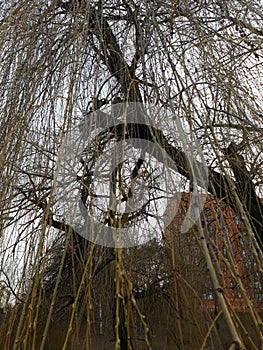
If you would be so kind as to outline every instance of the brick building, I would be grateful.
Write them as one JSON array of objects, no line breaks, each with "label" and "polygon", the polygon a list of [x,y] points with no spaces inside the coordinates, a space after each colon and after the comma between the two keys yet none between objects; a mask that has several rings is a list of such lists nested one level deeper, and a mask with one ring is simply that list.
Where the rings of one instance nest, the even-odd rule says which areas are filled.
[{"label": "brick building", "polygon": [[[263,276],[259,269],[255,256],[252,252],[252,244],[251,239],[247,233],[244,225],[240,220],[232,208],[221,201],[217,200],[211,195],[207,195],[204,199],[204,207],[201,217],[202,226],[204,231],[213,263],[225,297],[227,301],[235,311],[244,312],[248,309],[249,302],[251,302],[254,308],[259,311],[263,311]],[[182,233],[180,228],[185,218],[186,212],[190,205],[191,197],[191,193],[182,193],[181,198],[171,204],[174,208],[176,215],[171,223],[164,232],[164,236],[166,243],[168,257],[174,271],[174,280],[180,276],[188,282],[198,293],[205,306],[211,310],[216,310],[219,308],[204,258],[198,245],[200,235],[195,225],[187,233]],[[175,280],[174,284],[179,284]]]}]

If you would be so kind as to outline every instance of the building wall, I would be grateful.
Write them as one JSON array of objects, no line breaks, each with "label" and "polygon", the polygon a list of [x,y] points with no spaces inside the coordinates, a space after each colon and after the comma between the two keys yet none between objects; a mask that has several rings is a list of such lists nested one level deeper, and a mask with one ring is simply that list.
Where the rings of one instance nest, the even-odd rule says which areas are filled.
[{"label": "building wall", "polygon": [[[205,233],[213,263],[223,290],[224,295],[235,311],[243,312],[248,309],[248,299],[252,302],[253,307],[259,311],[263,311],[263,293],[262,288],[263,284],[262,275],[258,269],[256,259],[252,252],[252,244],[243,224],[232,208],[221,201],[217,201],[212,195],[207,195],[204,199],[204,207],[201,217],[202,226]],[[218,310],[218,305],[205,262],[202,256],[198,243],[199,232],[194,225],[187,233],[181,233],[181,226],[184,220],[186,212],[191,204],[191,194],[182,192],[180,200],[175,200],[170,205],[169,211],[173,211],[175,214],[174,218],[165,231],[164,236],[166,243],[167,254],[170,263],[175,272],[174,279],[178,280],[178,274],[184,273],[184,277],[188,280],[197,291],[202,299],[204,304],[211,310]],[[241,283],[237,283],[240,276]]]}]

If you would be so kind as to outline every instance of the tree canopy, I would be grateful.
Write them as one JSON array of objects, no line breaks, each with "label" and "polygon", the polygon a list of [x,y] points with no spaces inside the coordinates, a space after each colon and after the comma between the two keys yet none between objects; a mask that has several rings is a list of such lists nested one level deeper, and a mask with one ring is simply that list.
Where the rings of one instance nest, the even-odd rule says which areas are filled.
[{"label": "tree canopy", "polygon": [[[85,305],[100,304],[91,291],[93,285],[100,289],[109,274],[111,278],[111,302],[116,311],[113,318],[115,339],[118,349],[136,349],[129,339],[129,301],[133,305],[144,328],[146,345],[151,348],[147,325],[137,303],[146,293],[145,285],[156,285],[166,295],[165,283],[169,280],[164,261],[166,240],[165,229],[160,229],[157,241],[127,251],[97,245],[84,239],[72,225],[57,197],[58,171],[61,147],[67,134],[73,130],[78,130],[78,137],[85,141],[85,129],[92,135],[80,159],[76,163],[76,179],[72,193],[80,193],[80,199],[90,213],[96,212],[106,226],[120,228],[124,226],[133,232],[143,227],[153,231],[153,221],[161,208],[155,204],[159,197],[174,198],[176,185],[163,187],[164,181],[180,183],[178,193],[199,191],[212,196],[218,203],[218,209],[228,205],[242,223],[243,232],[239,232],[240,239],[248,242],[243,256],[253,256],[255,273],[262,274],[263,225],[262,220],[262,138],[263,132],[262,113],[262,61],[263,16],[261,1],[193,1],[189,0],[175,1],[158,0],[148,1],[127,0],[11,1],[0,4],[0,36],[1,48],[0,97],[0,222],[2,261],[1,278],[11,293],[13,302],[19,305],[17,326],[12,326],[12,317],[9,324],[18,345],[36,347],[36,330],[42,305],[47,308],[41,348],[44,348],[52,316],[63,309],[63,302],[58,300],[58,295],[69,294],[68,305],[72,306],[64,348],[66,348],[80,301]],[[103,193],[103,175],[109,161],[107,156],[97,169],[96,164],[104,150],[121,141],[128,142],[128,150],[111,174],[110,193]],[[233,340],[245,343],[237,329],[240,323],[231,312],[231,307],[222,299],[222,308]],[[131,139],[143,140],[159,147],[172,162],[172,166],[158,156],[151,163],[150,152],[138,142],[132,149]],[[220,280],[213,254],[201,244],[202,258]],[[143,260],[148,254],[153,254],[153,264],[147,263],[148,278],[144,276],[143,268],[133,260],[132,254]],[[129,107],[135,105],[132,122],[119,124],[119,119]],[[196,226],[190,227],[208,242],[202,219],[196,218]],[[113,209],[104,207],[106,197],[110,202],[112,193],[120,199]],[[131,214],[114,210],[129,205],[132,200],[137,209]],[[260,318],[256,311],[250,311],[261,340]],[[155,120],[155,125],[141,123],[141,114],[146,114]],[[189,150],[196,141],[199,146],[199,153],[194,146],[191,156],[195,166],[189,165]],[[147,191],[142,192],[136,187],[138,183],[147,183]],[[223,210],[219,209],[215,218],[220,227]],[[88,329],[92,315],[87,306]],[[26,331],[26,322],[32,323],[32,331]],[[207,170],[207,179],[203,182],[202,169]],[[231,260],[236,281],[239,277]],[[178,326],[177,331],[178,339],[183,340]],[[65,179],[64,188],[72,189]],[[133,263],[138,274],[131,272]],[[26,315],[28,305],[33,311]],[[69,293],[65,292],[70,279]],[[256,348],[255,339],[249,342]],[[211,277],[214,288],[217,282]]]}]

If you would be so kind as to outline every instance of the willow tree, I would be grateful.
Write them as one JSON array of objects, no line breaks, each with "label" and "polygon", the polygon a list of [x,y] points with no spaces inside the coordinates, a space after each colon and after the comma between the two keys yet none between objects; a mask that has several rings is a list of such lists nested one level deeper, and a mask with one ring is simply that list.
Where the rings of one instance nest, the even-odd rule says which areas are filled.
[{"label": "willow tree", "polygon": [[[15,347],[35,348],[43,304],[46,312],[40,347],[44,348],[51,320],[56,313],[67,308],[69,315],[68,329],[64,344],[66,349],[80,305],[86,305],[87,331],[86,348],[90,348],[89,338],[94,280],[108,268],[113,277],[112,298],[115,341],[118,349],[131,349],[135,347],[130,335],[129,302],[134,307],[145,330],[145,342],[149,349],[153,346],[148,335],[148,327],[135,298],[143,295],[144,290],[131,287],[141,278],[131,275],[123,259],[126,253],[119,248],[98,246],[83,238],[63,215],[63,211],[56,201],[58,155],[65,136],[75,125],[83,125],[88,118],[87,130],[99,130],[81,160],[76,182],[83,204],[93,213],[96,209],[103,217],[104,226],[133,227],[133,232],[140,227],[154,218],[150,205],[158,199],[157,191],[162,189],[162,182],[157,179],[162,171],[162,158],[151,164],[140,157],[147,149],[140,150],[140,142],[135,145],[137,159],[132,163],[130,154],[125,156],[112,173],[110,188],[124,204],[133,197],[128,187],[122,190],[126,180],[134,184],[139,179],[148,182],[148,202],[131,215],[101,208],[95,189],[99,174],[93,171],[95,164],[107,145],[131,139],[143,140],[159,147],[173,163],[180,179],[180,192],[203,188],[209,193],[232,208],[245,227],[245,234],[249,241],[249,253],[255,257],[257,273],[262,273],[262,257],[263,239],[261,190],[262,186],[261,156],[262,120],[262,10],[258,1],[119,1],[61,1],[11,1],[1,4],[1,105],[0,109],[1,159],[0,167],[1,181],[0,204],[2,247],[2,279],[13,295],[12,302],[18,304],[17,316],[14,306],[8,327],[15,340]],[[136,113],[153,109],[159,112],[157,125],[148,125],[136,121],[114,127],[114,121],[124,112],[122,107],[136,104]],[[192,139],[198,140],[202,155],[194,153],[196,169],[207,168],[207,181],[203,181],[189,164],[189,155],[184,145]],[[239,334],[240,320],[229,312],[221,289],[217,288],[231,332],[232,341],[245,342]],[[216,270],[205,244],[201,248],[210,266],[210,272],[216,279]],[[252,317],[261,338],[259,315],[252,310]],[[202,222],[196,218],[200,237],[205,238]],[[162,268],[162,286],[168,277]],[[7,349],[12,342],[8,334],[5,343]],[[189,140],[182,135],[185,130],[190,136]],[[178,336],[181,343],[185,342],[182,336]],[[161,276],[158,268],[155,276]]]}]

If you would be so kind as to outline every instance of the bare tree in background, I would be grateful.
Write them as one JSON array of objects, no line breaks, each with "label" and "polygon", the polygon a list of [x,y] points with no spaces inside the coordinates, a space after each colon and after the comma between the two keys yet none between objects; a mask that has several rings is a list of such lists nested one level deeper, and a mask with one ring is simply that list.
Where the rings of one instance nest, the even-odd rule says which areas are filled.
[{"label": "bare tree in background", "polygon": [[[134,341],[136,332],[131,316],[134,309],[144,332],[145,347],[154,349],[147,323],[138,303],[149,290],[144,285],[156,285],[166,296],[165,285],[169,274],[162,266],[163,253],[155,258],[161,268],[153,268],[146,279],[142,267],[131,258],[133,252],[97,246],[79,236],[69,223],[56,203],[56,189],[58,152],[65,134],[76,123],[81,123],[86,115],[99,130],[97,142],[104,145],[135,137],[158,145],[169,155],[186,185],[184,191],[192,190],[192,176],[182,142],[171,131],[180,124],[199,140],[209,172],[208,191],[218,200],[230,206],[244,224],[246,237],[249,241],[249,253],[255,257],[257,273],[262,274],[263,227],[262,222],[262,68],[262,4],[257,1],[112,1],[11,1],[1,4],[0,13],[1,42],[0,169],[0,220],[2,260],[1,269],[5,283],[10,290],[17,307],[13,307],[8,326],[9,331],[3,344],[5,348],[10,348],[15,338],[14,348],[45,348],[52,319],[67,311],[66,333],[63,348],[75,346],[77,324],[84,314],[86,319],[86,349],[91,349],[92,304],[98,302],[95,285],[107,288],[112,307],[116,349],[136,349]],[[113,121],[121,114],[118,102],[137,103],[143,109],[150,105],[170,111],[172,118],[162,120],[166,128],[132,124],[128,125],[128,131],[122,127],[103,128],[108,117],[103,108],[111,108]],[[160,185],[153,169],[142,163],[138,155],[138,162],[131,165],[128,158],[123,163],[134,181],[142,173],[154,189]],[[134,217],[117,216],[111,211],[104,222],[119,225],[133,225],[134,218],[138,227],[151,216],[146,207]],[[77,180],[85,205],[95,180],[91,170],[80,164],[81,174]],[[234,313],[228,313],[231,338],[236,334],[239,339],[229,339],[229,344],[233,341],[248,343],[256,349],[255,340],[241,336],[242,323]],[[262,340],[262,322],[257,311],[251,313],[258,337]],[[121,169],[117,169],[111,185],[123,183]],[[185,339],[177,331],[176,343],[181,350]],[[200,330],[200,344],[205,344],[206,336]],[[124,203],[130,192],[120,191]],[[40,343],[37,333],[43,319]],[[211,263],[210,272],[220,274]],[[95,162],[97,146],[95,141],[93,157]],[[152,202],[156,196],[154,190],[149,198]],[[199,221],[199,234],[205,231]],[[157,243],[154,252],[163,249]],[[134,254],[148,254],[136,249]],[[209,254],[204,245],[203,254]]]}]

